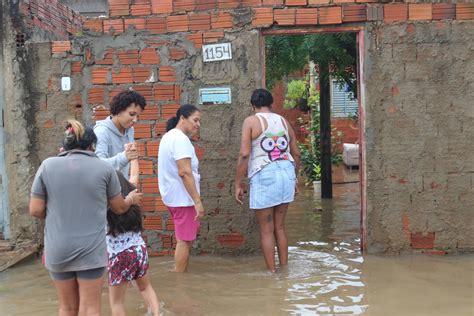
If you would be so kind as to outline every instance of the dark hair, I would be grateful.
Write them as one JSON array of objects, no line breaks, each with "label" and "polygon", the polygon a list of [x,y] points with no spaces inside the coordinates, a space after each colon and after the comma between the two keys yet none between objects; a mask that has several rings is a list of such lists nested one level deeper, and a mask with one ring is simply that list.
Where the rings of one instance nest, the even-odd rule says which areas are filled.
[{"label": "dark hair", "polygon": [[110,112],[112,115],[116,115],[124,111],[133,103],[137,106],[140,106],[143,111],[146,105],[146,100],[142,95],[135,91],[125,90],[114,96],[111,102],[110,107]]},{"label": "dark hair", "polygon": [[[143,229],[142,224],[143,221],[140,207],[136,205],[132,205],[127,212],[119,215],[114,213],[110,208],[107,210],[107,214],[108,230],[107,234],[115,237],[118,234],[129,232],[139,232]],[[117,171],[117,175],[121,186],[121,193],[124,198],[132,191],[137,188],[125,178],[121,172]]]},{"label": "dark hair", "polygon": [[85,128],[78,120],[67,120],[65,131],[65,137],[63,141],[63,147],[65,151],[76,149],[80,149],[85,150],[92,146],[93,150],[97,142],[97,138],[92,128]]},{"label": "dark hair", "polygon": [[273,98],[271,93],[268,90],[264,89],[257,89],[253,91],[251,98],[251,103],[255,108],[267,107],[271,108],[273,102]]},{"label": "dark hair", "polygon": [[197,111],[199,111],[199,110],[196,106],[189,104],[184,104],[186,105],[182,105],[178,110],[177,109],[176,116],[171,118],[167,121],[166,127],[166,131],[168,131],[176,127],[182,115],[185,119],[189,117]]}]

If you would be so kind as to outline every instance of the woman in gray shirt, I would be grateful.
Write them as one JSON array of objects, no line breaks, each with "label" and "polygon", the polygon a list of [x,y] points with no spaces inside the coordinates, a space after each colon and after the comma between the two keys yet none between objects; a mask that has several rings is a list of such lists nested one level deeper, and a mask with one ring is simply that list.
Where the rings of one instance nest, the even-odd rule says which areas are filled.
[{"label": "woman in gray shirt", "polygon": [[141,203],[142,194],[134,190],[124,199],[121,194],[121,187],[114,169],[106,162],[99,159],[94,153],[97,138],[92,129],[83,127],[79,121],[69,120],[66,125],[65,138],[63,145],[64,151],[59,156],[45,159],[37,171],[32,187],[29,211],[32,216],[45,219],[44,242],[45,266],[49,271],[59,296],[59,314],[69,315],[86,314],[100,314],[100,307],[103,273],[107,264],[105,230],[107,205],[118,214],[126,212],[132,204]]}]

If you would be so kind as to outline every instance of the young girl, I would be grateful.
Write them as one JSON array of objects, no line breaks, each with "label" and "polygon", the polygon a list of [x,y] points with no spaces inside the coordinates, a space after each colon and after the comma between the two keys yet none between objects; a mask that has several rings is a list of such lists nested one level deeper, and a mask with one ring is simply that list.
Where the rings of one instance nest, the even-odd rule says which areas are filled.
[{"label": "young girl", "polygon": [[[135,281],[137,286],[149,309],[155,316],[159,315],[159,303],[155,292],[146,273],[148,269],[148,255],[145,243],[141,236],[142,224],[142,217],[140,208],[133,204],[128,211],[121,215],[116,215],[109,209],[107,213],[108,230],[107,235],[108,266],[109,294],[112,316],[125,315],[125,309],[124,305],[127,286],[129,281]],[[126,180],[121,172],[117,172],[122,190],[122,195],[127,196],[128,192],[135,191],[135,186]],[[137,178],[138,171],[138,160],[133,160],[131,166],[131,180],[135,182]]]}]

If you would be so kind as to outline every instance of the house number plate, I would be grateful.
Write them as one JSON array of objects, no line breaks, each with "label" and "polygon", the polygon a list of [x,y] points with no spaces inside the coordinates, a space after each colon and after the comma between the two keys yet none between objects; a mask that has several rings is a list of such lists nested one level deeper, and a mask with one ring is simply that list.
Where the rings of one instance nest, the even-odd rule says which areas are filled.
[{"label": "house number plate", "polygon": [[231,44],[232,43],[218,43],[220,44],[203,45],[202,50],[203,48],[203,61],[206,62],[211,62],[215,61],[228,60],[232,59]]}]

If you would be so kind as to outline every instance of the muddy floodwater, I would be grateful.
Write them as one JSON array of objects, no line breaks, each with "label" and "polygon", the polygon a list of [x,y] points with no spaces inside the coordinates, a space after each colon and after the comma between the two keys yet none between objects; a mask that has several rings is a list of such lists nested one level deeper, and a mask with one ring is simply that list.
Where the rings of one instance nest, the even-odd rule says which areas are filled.
[{"label": "muddy floodwater", "polygon": [[[359,184],[355,182],[334,185],[334,200],[321,202],[309,189],[303,190],[289,209],[287,220],[290,247],[289,252],[289,267],[273,275],[265,271],[263,258],[259,256],[235,257],[200,256],[191,258],[189,274],[172,273],[173,261],[171,257],[151,258],[149,274],[160,301],[162,315],[375,315],[379,316],[402,315],[430,316],[437,315],[474,315],[474,255],[446,256],[424,255],[402,256],[362,256],[359,249]],[[57,300],[55,291],[48,275],[38,259],[31,259],[0,274],[0,315],[57,315]],[[127,300],[127,315],[146,315],[146,310],[136,289],[129,288]],[[102,310],[104,315],[110,315],[107,289],[104,285]]]}]

